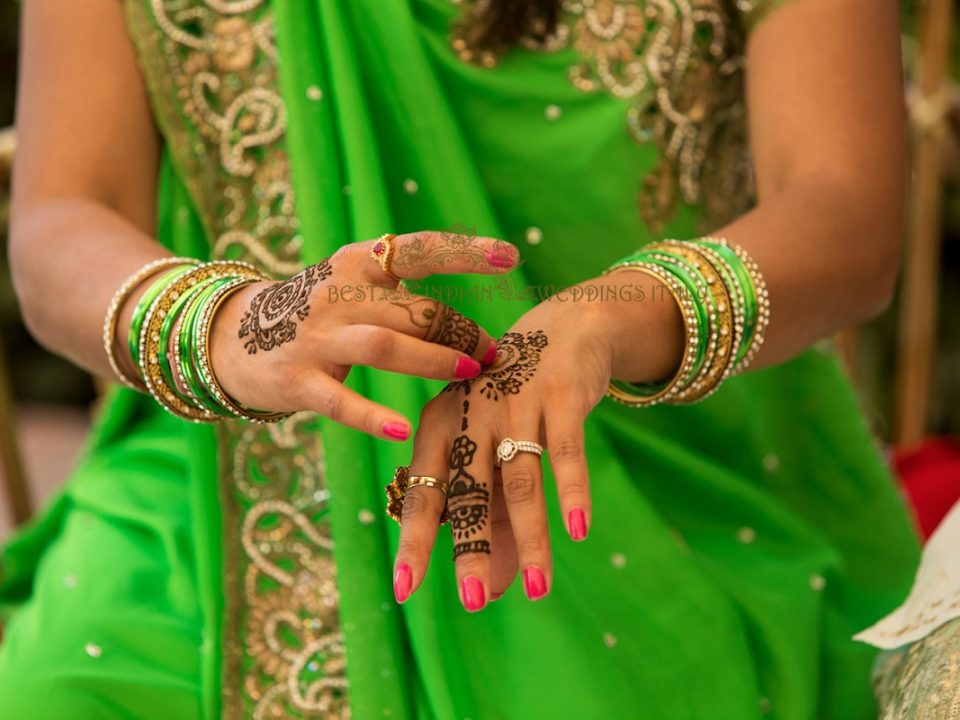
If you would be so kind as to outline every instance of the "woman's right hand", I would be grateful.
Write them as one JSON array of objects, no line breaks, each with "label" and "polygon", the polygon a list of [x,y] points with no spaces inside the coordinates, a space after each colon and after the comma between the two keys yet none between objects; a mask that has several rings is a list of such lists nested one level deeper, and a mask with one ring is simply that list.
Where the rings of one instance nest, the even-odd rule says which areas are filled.
[{"label": "woman's right hand", "polygon": [[[276,411],[313,411],[371,435],[401,441],[410,436],[410,422],[400,414],[362,396],[342,384],[353,365],[365,365],[394,372],[447,381],[474,377],[496,357],[496,344],[488,334],[469,319],[433,299],[409,294],[370,256],[375,240],[345,245],[331,257],[300,272],[284,282],[257,282],[230,296],[215,313],[209,345],[211,365],[223,390],[241,406]],[[396,236],[391,271],[401,279],[418,279],[437,274],[501,274],[515,268],[519,256],[515,247],[500,240],[441,232],[422,232]]]}]

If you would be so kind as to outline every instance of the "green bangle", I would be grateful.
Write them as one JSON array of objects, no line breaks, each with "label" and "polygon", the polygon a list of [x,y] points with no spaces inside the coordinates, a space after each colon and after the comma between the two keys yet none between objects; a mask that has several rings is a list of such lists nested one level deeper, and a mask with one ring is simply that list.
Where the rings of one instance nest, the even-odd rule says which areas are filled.
[{"label": "green bangle", "polygon": [[746,355],[752,343],[757,320],[757,301],[756,292],[753,281],[743,262],[731,248],[724,243],[698,240],[697,244],[712,248],[721,258],[735,276],[741,292],[743,301],[743,331],[740,344],[735,357],[734,365],[738,365]]},{"label": "green bangle", "polygon": [[164,274],[150,285],[140,299],[135,308],[128,335],[128,343],[134,367],[140,368],[140,335],[148,310],[156,298],[162,293],[165,288],[179,277],[197,266],[191,265],[185,265]]},{"label": "green bangle", "polygon": [[185,383],[203,407],[209,411],[224,417],[232,417],[228,409],[219,403],[203,382],[197,364],[197,347],[195,342],[198,322],[211,298],[218,294],[222,287],[236,282],[236,277],[221,278],[213,285],[207,287],[204,291],[186,311],[179,338],[179,356]]},{"label": "green bangle", "polygon": [[219,278],[213,277],[200,282],[183,292],[175,301],[168,311],[164,319],[159,332],[160,339],[159,344],[161,351],[158,355],[158,363],[162,377],[172,391],[184,402],[199,409],[199,406],[195,399],[183,393],[178,385],[170,362],[171,334],[186,305],[193,299],[205,288]]}]

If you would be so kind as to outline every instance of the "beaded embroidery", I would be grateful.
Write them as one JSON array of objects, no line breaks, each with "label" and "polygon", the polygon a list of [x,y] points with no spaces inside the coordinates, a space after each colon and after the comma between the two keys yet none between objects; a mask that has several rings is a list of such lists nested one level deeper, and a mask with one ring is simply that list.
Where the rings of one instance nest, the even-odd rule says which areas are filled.
[{"label": "beaded embroidery", "polygon": [[[344,644],[340,629],[333,546],[330,536],[322,444],[313,416],[301,413],[275,426],[266,427],[239,422],[223,423],[219,428],[225,610],[222,641],[222,716],[229,718],[349,718]],[[278,87],[274,26],[268,0],[125,0],[129,27],[137,48],[156,117],[180,176],[184,179],[211,243],[213,258],[244,259],[278,277],[301,270],[295,204],[284,140],[287,119]]]},{"label": "beaded embroidery", "polygon": [[[588,93],[603,91],[630,101],[626,125],[632,137],[640,143],[655,142],[660,154],[658,165],[643,178],[638,199],[641,216],[654,234],[660,232],[681,201],[703,207],[702,230],[707,233],[737,217],[751,207],[754,198],[752,164],[749,156],[744,95],[744,62],[745,34],[737,15],[750,25],[783,0],[740,0],[735,10],[724,0],[563,0],[563,18],[552,36],[540,43],[528,38],[521,43],[528,49],[552,53],[572,46],[580,58],[569,70],[569,78],[576,88]],[[483,11],[489,0],[468,0],[464,16],[453,32],[453,48],[463,60],[490,67],[497,61],[492,54],[469,46],[467,29],[474,16]]]}]

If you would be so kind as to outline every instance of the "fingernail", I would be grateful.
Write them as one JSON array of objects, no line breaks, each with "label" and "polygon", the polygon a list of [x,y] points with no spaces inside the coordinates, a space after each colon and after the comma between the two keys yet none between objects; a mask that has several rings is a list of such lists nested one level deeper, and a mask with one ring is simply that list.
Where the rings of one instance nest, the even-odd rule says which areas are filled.
[{"label": "fingernail", "polygon": [[486,251],[486,259],[491,266],[501,268],[508,268],[513,267],[516,261],[512,253],[496,248]]},{"label": "fingernail", "polygon": [[546,595],[547,591],[547,587],[545,575],[539,567],[533,566],[528,566],[523,571],[523,580],[525,592],[528,598],[533,601],[540,599]]},{"label": "fingernail", "polygon": [[481,365],[474,359],[467,357],[460,357],[457,361],[455,369],[455,376],[462,379],[471,379],[478,376],[482,369]]},{"label": "fingernail", "polygon": [[567,525],[568,533],[574,541],[582,541],[586,536],[587,532],[585,515],[582,509],[578,507],[574,507],[568,512],[567,519]]},{"label": "fingernail", "polygon": [[412,571],[410,566],[405,563],[401,563],[396,567],[394,577],[394,589],[395,597],[398,603],[402,603],[407,600],[410,595],[412,584]]},{"label": "fingernail", "polygon": [[391,421],[386,423],[382,426],[382,431],[384,435],[390,438],[400,440],[406,440],[410,434],[410,427],[404,423]]},{"label": "fingernail", "polygon": [[462,603],[468,612],[475,612],[481,610],[485,605],[485,594],[483,585],[479,579],[474,576],[467,576],[461,582],[460,592]]},{"label": "fingernail", "polygon": [[497,353],[497,344],[495,340],[491,340],[487,350],[483,357],[481,362],[485,366],[489,366],[495,361]]}]

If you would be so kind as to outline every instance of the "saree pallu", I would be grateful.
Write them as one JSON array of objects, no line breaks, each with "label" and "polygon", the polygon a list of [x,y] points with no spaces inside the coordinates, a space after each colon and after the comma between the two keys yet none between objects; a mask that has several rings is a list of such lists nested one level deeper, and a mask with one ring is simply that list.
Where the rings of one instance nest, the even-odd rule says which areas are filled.
[{"label": "saree pallu", "polygon": [[[594,510],[590,539],[574,547],[554,522],[555,584],[549,598],[531,605],[515,587],[476,616],[464,613],[457,598],[449,538],[441,534],[427,579],[407,605],[396,606],[389,583],[397,533],[383,513],[383,486],[410,451],[303,414],[267,429],[236,423],[201,428],[166,416],[147,398],[119,389],[105,401],[88,452],[61,496],[4,550],[2,596],[10,617],[0,655],[0,706],[10,717],[205,718],[335,717],[416,719],[621,718],[740,720],[872,717],[869,672],[874,652],[849,638],[903,599],[918,553],[908,516],[831,350],[815,348],[787,364],[737,377],[701,405],[635,411],[603,401],[585,425]],[[327,256],[343,244],[391,232],[458,227],[520,244],[525,263],[506,280],[454,278],[420,286],[499,334],[545,293],[598,274],[616,259],[659,237],[693,237],[744,212],[751,202],[741,61],[747,34],[773,6],[772,2],[590,0],[566,4],[561,29],[544,45],[524,44],[495,62],[448,32],[464,4],[441,0],[245,0],[125,0],[129,24],[166,146],[160,186],[158,238],[179,254],[247,258],[280,277]],[[354,367],[349,385],[413,418],[441,386],[435,383]],[[550,518],[559,517],[555,496],[547,492]]]}]

